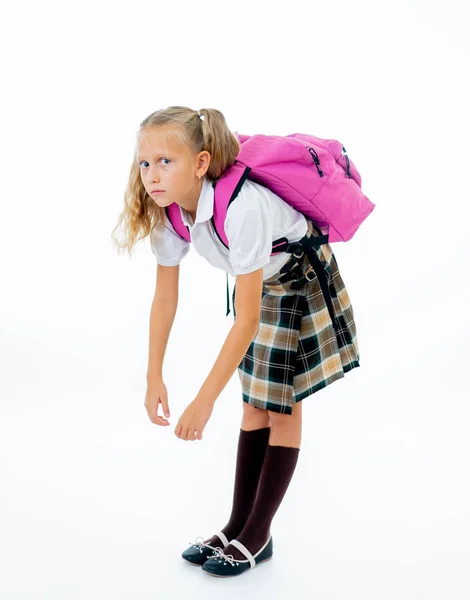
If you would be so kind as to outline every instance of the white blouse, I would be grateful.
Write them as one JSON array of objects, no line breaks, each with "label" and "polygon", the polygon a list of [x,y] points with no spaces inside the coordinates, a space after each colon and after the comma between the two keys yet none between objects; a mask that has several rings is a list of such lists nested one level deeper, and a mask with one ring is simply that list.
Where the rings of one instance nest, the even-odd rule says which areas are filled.
[{"label": "white blouse", "polygon": [[286,251],[271,256],[272,242],[286,236],[289,242],[299,241],[307,232],[307,222],[304,215],[289,205],[276,194],[262,185],[247,179],[242,186],[237,197],[229,206],[224,225],[229,244],[229,250],[222,244],[213,228],[212,222],[214,198],[214,189],[210,180],[204,179],[198,203],[195,223],[189,214],[180,206],[183,223],[190,228],[191,243],[183,239],[176,233],[166,215],[164,227],[156,226],[151,233],[151,249],[157,259],[158,264],[166,266],[177,266],[188,252],[191,246],[213,266],[222,269],[234,277],[239,274],[246,274],[263,267],[263,281],[277,274],[290,256]]}]

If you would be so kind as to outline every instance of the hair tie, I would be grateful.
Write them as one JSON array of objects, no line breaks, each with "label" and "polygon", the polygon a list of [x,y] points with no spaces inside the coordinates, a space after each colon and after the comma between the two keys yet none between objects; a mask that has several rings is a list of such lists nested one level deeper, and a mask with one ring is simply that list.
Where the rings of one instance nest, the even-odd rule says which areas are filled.
[{"label": "hair tie", "polygon": [[204,115],[201,114],[198,108],[198,112],[197,110],[200,119],[203,120],[204,120]]}]

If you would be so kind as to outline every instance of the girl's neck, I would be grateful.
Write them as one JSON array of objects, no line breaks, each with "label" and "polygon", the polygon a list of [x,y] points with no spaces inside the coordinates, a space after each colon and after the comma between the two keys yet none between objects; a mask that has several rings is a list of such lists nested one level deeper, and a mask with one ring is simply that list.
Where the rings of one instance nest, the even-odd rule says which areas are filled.
[{"label": "girl's neck", "polygon": [[203,184],[203,179],[198,186],[198,189],[195,191],[194,200],[189,203],[184,202],[186,203],[184,204],[190,204],[190,206],[183,206],[184,210],[192,217],[193,223],[196,221],[197,209],[202,188]]}]

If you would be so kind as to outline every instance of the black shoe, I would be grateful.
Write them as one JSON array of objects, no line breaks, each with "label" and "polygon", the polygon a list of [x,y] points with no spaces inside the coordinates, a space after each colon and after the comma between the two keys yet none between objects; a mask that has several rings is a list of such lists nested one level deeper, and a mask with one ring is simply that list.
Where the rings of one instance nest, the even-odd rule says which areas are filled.
[{"label": "black shoe", "polygon": [[229,542],[243,553],[247,558],[247,560],[235,560],[232,555],[225,555],[222,549],[218,549],[214,552],[214,556],[209,557],[202,566],[202,570],[211,575],[222,577],[228,577],[238,575],[262,562],[264,562],[272,558],[273,552],[273,545],[272,536],[270,536],[267,542],[261,547],[259,551],[252,555],[246,547],[242,543],[235,539]]},{"label": "black shoe", "polygon": [[[182,557],[188,562],[193,565],[200,566],[217,551],[222,551],[222,548],[213,546],[209,544],[204,543],[204,539],[202,537],[198,537],[194,543],[182,553]],[[220,531],[215,534],[221,541],[225,548],[229,543],[228,538]]]}]

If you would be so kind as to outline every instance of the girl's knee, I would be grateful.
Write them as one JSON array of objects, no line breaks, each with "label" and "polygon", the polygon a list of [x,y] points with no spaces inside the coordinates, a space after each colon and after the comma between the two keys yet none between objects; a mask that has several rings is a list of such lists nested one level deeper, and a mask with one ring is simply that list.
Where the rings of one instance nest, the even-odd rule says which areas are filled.
[{"label": "girl's knee", "polygon": [[269,415],[269,411],[261,408],[255,407],[251,405],[246,402],[243,402],[243,422],[246,424],[251,424],[257,427],[266,426],[270,426],[271,423]]}]

